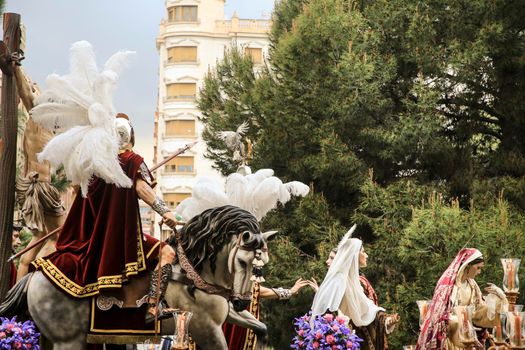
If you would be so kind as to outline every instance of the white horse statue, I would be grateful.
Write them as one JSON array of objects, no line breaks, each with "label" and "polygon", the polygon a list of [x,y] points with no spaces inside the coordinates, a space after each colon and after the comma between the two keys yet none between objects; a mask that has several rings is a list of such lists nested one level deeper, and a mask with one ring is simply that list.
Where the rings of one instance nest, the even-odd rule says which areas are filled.
[{"label": "white horse statue", "polygon": [[[184,250],[187,259],[197,273],[201,283],[192,283],[190,273],[186,279],[176,277],[185,274],[184,265],[179,258],[174,267],[174,279],[169,282],[165,298],[170,307],[194,312],[188,327],[193,339],[204,350],[228,350],[221,326],[225,321],[249,328],[254,330],[261,341],[266,339],[266,326],[244,310],[251,300],[253,260],[257,258],[264,263],[268,262],[267,241],[276,231],[261,233],[258,222],[254,216],[245,210],[232,206],[224,206],[207,210],[190,221],[181,229],[179,241],[173,235],[169,242],[175,250],[178,246]],[[80,350],[86,348],[86,337],[89,327],[89,300],[70,298],[56,288],[41,272],[37,271],[26,276],[10,290],[6,299],[0,306],[0,315],[4,316],[21,315],[26,307],[44,337],[53,344],[53,350]],[[167,326],[162,328],[170,335],[170,320],[165,320]],[[213,287],[211,292],[202,287],[202,281],[207,286]]]}]

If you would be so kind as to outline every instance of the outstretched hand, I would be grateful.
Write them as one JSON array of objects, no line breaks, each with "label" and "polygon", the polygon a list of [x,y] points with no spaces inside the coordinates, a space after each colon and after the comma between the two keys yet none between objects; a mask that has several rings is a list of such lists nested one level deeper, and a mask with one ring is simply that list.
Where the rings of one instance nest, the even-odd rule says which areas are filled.
[{"label": "outstretched hand", "polygon": [[499,287],[491,283],[488,283],[488,286],[485,288],[483,289],[488,293],[493,294],[497,296],[502,300],[506,298],[506,296],[502,289]]},{"label": "outstretched hand", "polygon": [[395,313],[396,314],[389,315],[386,320],[386,326],[388,327],[392,326],[396,324],[400,321],[400,317],[399,314]]},{"label": "outstretched hand", "polygon": [[319,290],[319,286],[316,280],[312,276],[311,280],[306,280],[308,281],[308,285],[315,291],[313,292],[317,292]]},{"label": "outstretched hand", "polygon": [[306,286],[308,286],[310,281],[302,278],[299,278],[295,283],[290,290],[292,295],[296,295],[300,290]]}]

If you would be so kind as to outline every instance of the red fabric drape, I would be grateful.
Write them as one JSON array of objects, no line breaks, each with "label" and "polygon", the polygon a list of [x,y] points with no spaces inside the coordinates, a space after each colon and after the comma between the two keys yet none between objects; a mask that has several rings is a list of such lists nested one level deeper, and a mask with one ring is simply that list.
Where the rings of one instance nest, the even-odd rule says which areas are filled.
[{"label": "red fabric drape", "polygon": [[[141,228],[138,200],[135,188],[118,188],[114,185],[105,183],[101,178],[95,178],[89,186],[88,196],[84,198],[78,194],[70,210],[56,244],[57,251],[32,263],[34,267],[42,270],[49,280],[71,296],[81,298],[98,294],[103,288],[118,288],[131,276],[145,270],[151,261],[147,260],[149,254],[152,261],[158,254],[151,254],[158,241],[151,237],[144,241]],[[118,156],[123,170],[135,183],[141,174],[143,178],[152,174],[144,174],[143,158],[131,151],[126,151]]]},{"label": "red fabric drape", "polygon": [[9,288],[13,287],[16,283],[17,275],[17,269],[15,264],[11,260],[10,267],[10,279]]},{"label": "red fabric drape", "polygon": [[[256,337],[253,331],[246,328],[235,325],[224,323],[223,326],[223,330],[228,346],[228,350],[251,350],[255,349],[256,341]],[[248,311],[259,320],[260,314],[260,287],[259,283],[254,283],[252,290],[252,300],[248,308]]]},{"label": "red fabric drape", "polygon": [[361,284],[364,290],[365,295],[371,300],[373,301],[375,305],[379,305],[378,302],[378,298],[376,293],[371,284],[364,275],[360,275],[359,278]]},{"label": "red fabric drape", "polygon": [[442,275],[437,283],[432,300],[432,303],[423,323],[416,348],[416,350],[444,350],[446,347],[446,342],[448,327],[448,315],[451,310],[451,296],[458,273],[462,265],[465,263],[475,254],[482,255],[477,249],[469,248],[463,248],[458,254]]}]

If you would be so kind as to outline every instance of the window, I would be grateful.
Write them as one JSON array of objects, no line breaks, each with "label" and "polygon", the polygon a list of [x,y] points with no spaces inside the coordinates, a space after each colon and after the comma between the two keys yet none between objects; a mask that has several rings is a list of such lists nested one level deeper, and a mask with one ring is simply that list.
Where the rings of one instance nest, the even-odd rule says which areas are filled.
[{"label": "window", "polygon": [[193,46],[181,46],[177,47],[173,47],[168,49],[168,57],[167,61],[170,63],[191,62],[197,62],[197,47]]},{"label": "window", "polygon": [[171,209],[175,209],[176,206],[185,199],[191,196],[191,194],[187,193],[164,193],[163,195],[163,199],[166,203],[167,206]]},{"label": "window", "polygon": [[167,93],[168,99],[181,100],[195,100],[196,96],[196,83],[174,83],[167,85]]},{"label": "window", "polygon": [[184,5],[182,6],[178,6],[172,7],[168,9],[168,20],[172,22],[197,22],[197,6],[192,6]]},{"label": "window", "polygon": [[191,137],[195,136],[195,120],[171,120],[166,122],[166,126],[165,135],[168,136]]},{"label": "window", "polygon": [[260,48],[245,48],[245,55],[246,55],[250,56],[255,64],[261,64],[262,62],[262,49]]},{"label": "window", "polygon": [[166,164],[165,167],[166,172],[171,173],[193,173],[194,171],[194,158],[190,156],[191,157],[176,157]]}]

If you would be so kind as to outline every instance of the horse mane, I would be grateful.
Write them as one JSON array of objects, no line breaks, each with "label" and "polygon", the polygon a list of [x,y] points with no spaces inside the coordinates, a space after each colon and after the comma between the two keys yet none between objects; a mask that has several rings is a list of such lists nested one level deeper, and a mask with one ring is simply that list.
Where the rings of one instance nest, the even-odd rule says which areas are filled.
[{"label": "horse mane", "polygon": [[[259,224],[255,217],[249,212],[238,207],[228,205],[209,209],[191,219],[181,230],[181,244],[185,252],[188,259],[192,264],[197,272],[202,271],[204,261],[209,259],[211,268],[213,272],[215,271],[217,254],[221,251],[225,244],[229,242],[231,236],[240,234],[246,231],[253,233],[253,239],[248,242],[244,242],[243,246],[254,250],[263,247],[264,243],[264,239],[261,233]],[[176,239],[173,234],[167,242],[176,249]]]}]

